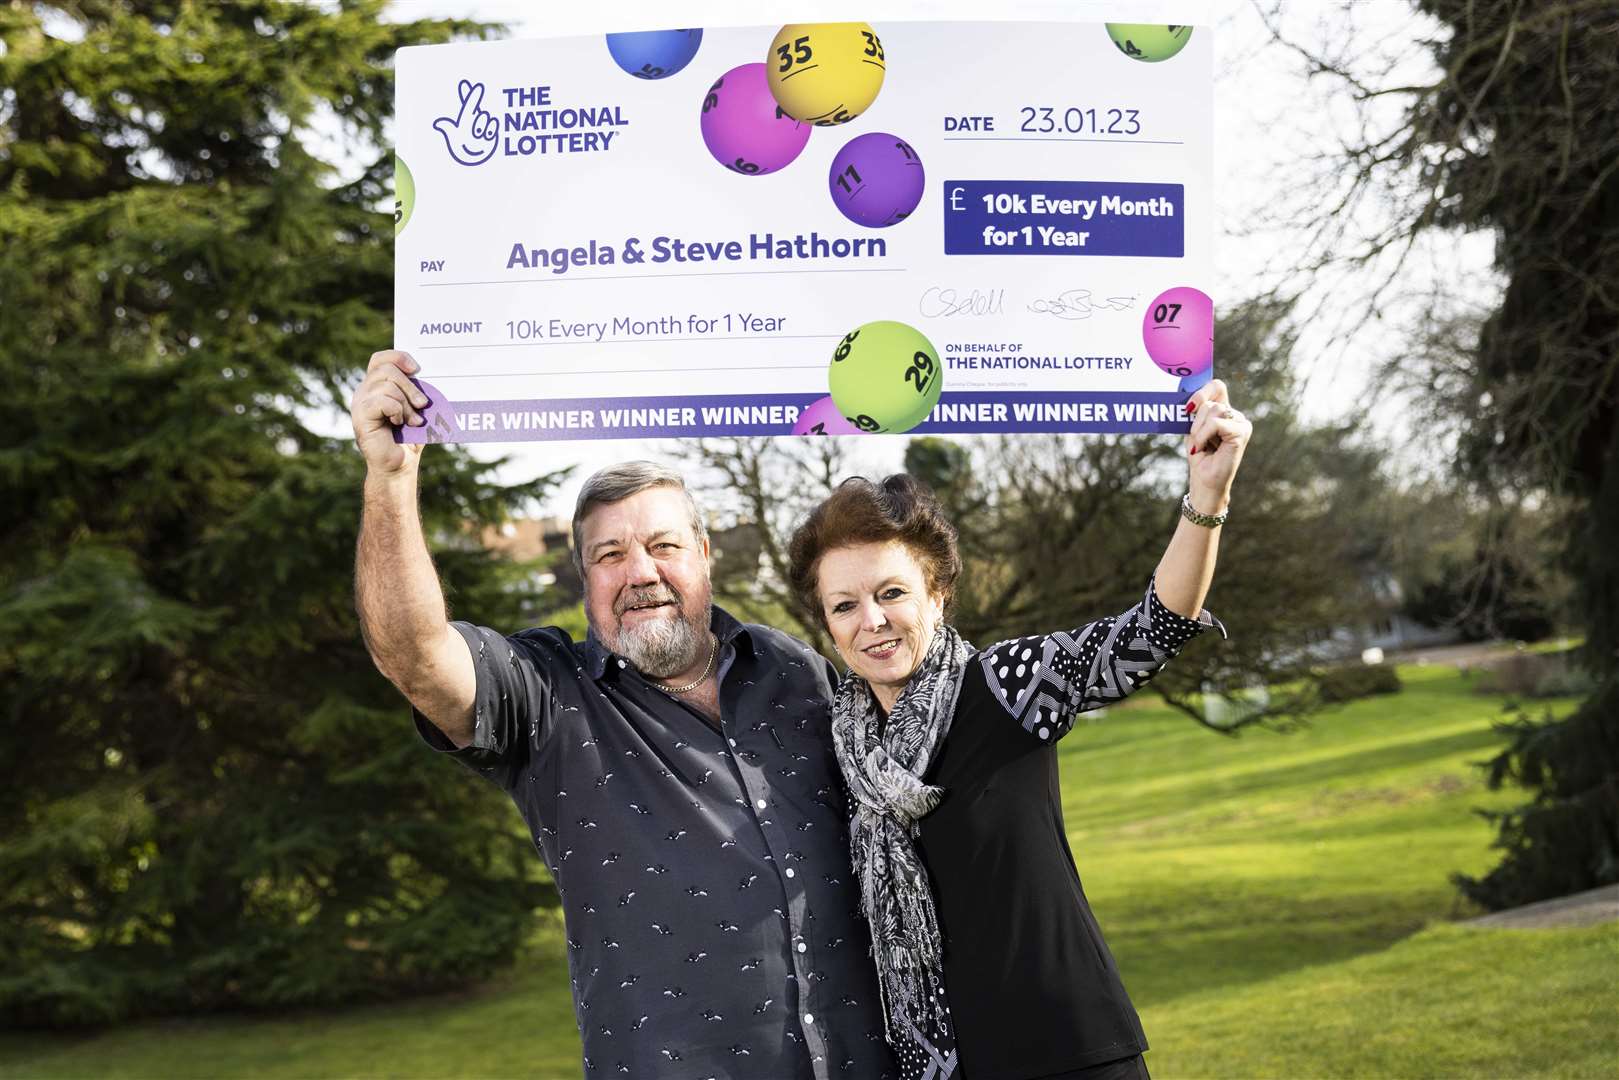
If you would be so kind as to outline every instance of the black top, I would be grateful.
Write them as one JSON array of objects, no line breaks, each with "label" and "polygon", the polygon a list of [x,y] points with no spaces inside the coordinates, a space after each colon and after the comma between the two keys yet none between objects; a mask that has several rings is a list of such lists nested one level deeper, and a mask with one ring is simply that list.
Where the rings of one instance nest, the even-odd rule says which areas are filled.
[{"label": "black top", "polygon": [[1144,600],[1119,616],[1097,621],[1079,630],[1002,642],[970,659],[950,731],[927,781],[946,791],[940,807],[920,821],[919,848],[929,873],[943,934],[945,985],[959,1057],[959,1075],[971,1080],[1045,1078],[1141,1053],[1148,1043],[1082,887],[1065,832],[1055,742],[1069,731],[1077,714],[1116,701],[1142,685],[1193,637],[1209,627],[1225,630],[1206,610],[1196,622],[1168,611],[1150,586]]},{"label": "black top", "polygon": [[587,1077],[878,1078],[894,1074],[885,1042],[868,937],[848,859],[847,815],[829,735],[830,664],[796,639],[768,628],[742,624],[716,608],[712,626],[721,643],[718,671],[721,728],[659,689],[592,638],[577,644],[557,628],[527,630],[507,638],[486,628],[455,622],[476,658],[477,684],[474,745],[458,752],[433,725],[417,715],[421,736],[502,787],[514,799],[562,896],[574,997]]}]

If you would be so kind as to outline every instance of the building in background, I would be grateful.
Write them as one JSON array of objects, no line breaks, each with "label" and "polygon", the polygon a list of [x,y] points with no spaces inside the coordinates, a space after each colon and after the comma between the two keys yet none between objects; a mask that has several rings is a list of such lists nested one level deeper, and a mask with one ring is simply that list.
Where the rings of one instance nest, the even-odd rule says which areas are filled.
[{"label": "building in background", "polygon": [[559,515],[535,518],[515,518],[501,525],[485,528],[478,539],[485,549],[516,561],[529,562],[543,559],[544,563],[533,582],[544,591],[543,609],[549,611],[579,603],[583,595],[582,583],[571,559],[571,524],[568,518]]}]

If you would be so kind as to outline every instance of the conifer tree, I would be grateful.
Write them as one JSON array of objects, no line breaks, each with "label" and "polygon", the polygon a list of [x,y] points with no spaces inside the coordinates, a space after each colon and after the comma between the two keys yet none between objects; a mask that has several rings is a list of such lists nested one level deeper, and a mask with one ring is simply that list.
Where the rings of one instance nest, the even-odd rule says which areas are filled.
[{"label": "conifer tree", "polygon": [[[0,4],[0,369],[6,394],[0,445],[0,921],[0,1015],[8,1025],[107,1022],[138,1014],[342,1002],[441,987],[476,977],[509,960],[549,890],[497,791],[459,779],[416,744],[401,700],[373,670],[357,632],[351,577],[363,465],[350,440],[326,435],[371,352],[391,341],[391,158],[382,148],[391,112],[393,50],[483,33],[482,26],[450,21],[385,24],[380,0],[204,3],[187,0],[12,0]],[[470,537],[544,490],[551,478],[515,487],[495,484],[489,464],[434,446],[424,466],[423,510],[451,602],[499,626],[531,616],[527,569],[492,560]],[[359,154],[360,176],[340,177],[333,155]]]},{"label": "conifer tree", "polygon": [[1494,230],[1503,294],[1483,325],[1456,399],[1468,428],[1460,464],[1464,478],[1487,488],[1518,486],[1555,495],[1571,507],[1563,559],[1576,581],[1580,623],[1587,637],[1581,658],[1596,687],[1574,712],[1561,719],[1520,716],[1508,726],[1511,745],[1489,763],[1489,783],[1526,788],[1529,801],[1492,817],[1503,859],[1483,877],[1456,877],[1465,894],[1489,908],[1503,908],[1619,882],[1619,504],[1619,122],[1619,8],[1596,0],[1562,0],[1527,6],[1507,1],[1420,0],[1418,6],[1450,32],[1432,48],[1443,78],[1410,107],[1410,138],[1399,147],[1401,164],[1425,180],[1439,226]]},{"label": "conifer tree", "polygon": [[[1586,639],[1580,656],[1595,688],[1565,717],[1519,715],[1503,726],[1510,744],[1487,764],[1489,786],[1521,788],[1526,801],[1504,812],[1490,812],[1503,858],[1486,875],[1455,878],[1465,896],[1497,910],[1619,882],[1619,542],[1619,143],[1619,7],[1609,0],[1411,0],[1419,29],[1409,37],[1409,55],[1338,36],[1318,47],[1295,45],[1311,76],[1326,79],[1360,114],[1322,185],[1312,226],[1319,239],[1355,235],[1345,225],[1375,201],[1382,206],[1368,235],[1346,244],[1348,264],[1374,267],[1383,255],[1411,251],[1416,239],[1439,230],[1484,233],[1494,240],[1494,268],[1502,287],[1481,318],[1447,313],[1443,292],[1426,300],[1411,356],[1399,358],[1384,371],[1391,385],[1412,387],[1426,424],[1455,433],[1455,480],[1489,504],[1520,501],[1566,511],[1561,563],[1574,582],[1576,617]],[[1427,60],[1432,76],[1412,78],[1412,58]],[[1270,0],[1268,21],[1280,28],[1282,4]],[[1505,574],[1506,554],[1497,546],[1493,573]],[[1359,55],[1392,56],[1358,70]],[[1385,123],[1394,104],[1404,106],[1397,127]],[[1331,263],[1312,252],[1305,265]],[[1374,295],[1391,294],[1392,277]]]}]

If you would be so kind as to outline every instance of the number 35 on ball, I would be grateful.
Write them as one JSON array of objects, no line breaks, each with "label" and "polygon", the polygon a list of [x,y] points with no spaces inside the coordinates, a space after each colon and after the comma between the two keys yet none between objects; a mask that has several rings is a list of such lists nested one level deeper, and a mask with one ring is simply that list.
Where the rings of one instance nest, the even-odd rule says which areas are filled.
[{"label": "number 35 on ball", "polygon": [[830,393],[840,412],[861,431],[871,433],[900,433],[915,427],[929,415],[940,396],[944,376],[937,351],[923,334],[906,324],[893,321],[876,321],[864,324],[845,336],[834,351],[829,370]]},{"label": "number 35 on ball", "polygon": [[820,24],[791,24],[783,27],[772,41],[767,62],[771,91],[784,113],[799,121],[825,127],[849,122],[870,107],[881,89],[886,69],[886,58],[879,38],[867,23],[824,23]]}]

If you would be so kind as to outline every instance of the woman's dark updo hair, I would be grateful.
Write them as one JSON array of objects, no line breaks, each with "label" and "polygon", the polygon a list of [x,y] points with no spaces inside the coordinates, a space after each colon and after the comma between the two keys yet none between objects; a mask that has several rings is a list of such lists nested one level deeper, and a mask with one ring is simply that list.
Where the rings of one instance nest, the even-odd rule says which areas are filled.
[{"label": "woman's dark updo hair", "polygon": [[902,542],[921,566],[928,590],[943,600],[948,611],[962,563],[957,548],[957,530],[948,522],[931,490],[906,473],[890,475],[877,484],[861,476],[848,479],[810,513],[794,533],[789,545],[790,585],[802,612],[818,625],[827,626],[818,594],[818,565],[825,553],[840,547],[870,543]]}]

